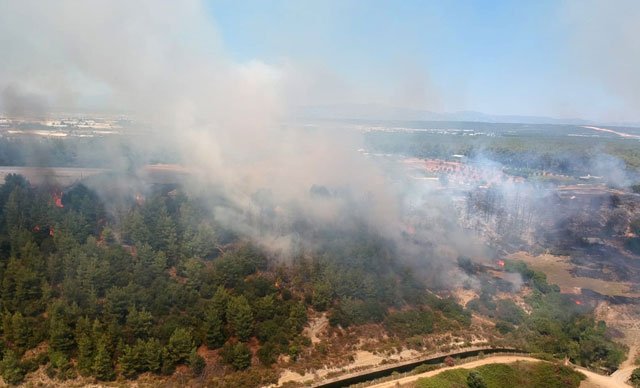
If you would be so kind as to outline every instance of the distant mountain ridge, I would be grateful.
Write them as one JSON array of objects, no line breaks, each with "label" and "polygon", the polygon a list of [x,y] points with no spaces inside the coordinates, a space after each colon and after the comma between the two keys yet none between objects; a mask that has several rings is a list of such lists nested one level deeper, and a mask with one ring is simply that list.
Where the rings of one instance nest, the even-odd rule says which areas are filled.
[{"label": "distant mountain ridge", "polygon": [[332,104],[328,105],[303,106],[298,108],[294,113],[297,118],[304,119],[346,119],[383,120],[424,121],[465,121],[474,122],[507,123],[572,125],[600,125],[640,127],[640,123],[599,122],[577,118],[557,118],[541,116],[513,115],[495,115],[472,111],[444,112],[443,113],[426,110],[388,106],[380,104]]}]

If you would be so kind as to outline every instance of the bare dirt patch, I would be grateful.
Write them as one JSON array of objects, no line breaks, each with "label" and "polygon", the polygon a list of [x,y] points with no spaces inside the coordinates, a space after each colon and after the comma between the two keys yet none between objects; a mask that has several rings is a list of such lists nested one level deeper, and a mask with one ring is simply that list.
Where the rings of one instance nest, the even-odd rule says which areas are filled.
[{"label": "bare dirt patch", "polygon": [[327,334],[327,330],[329,326],[329,322],[326,313],[322,313],[318,316],[312,317],[310,318],[308,326],[304,328],[303,335],[309,337],[312,343],[315,344],[322,342],[322,338],[326,338]]},{"label": "bare dirt patch", "polygon": [[454,291],[453,290],[453,295],[460,304],[465,307],[472,300],[477,298],[478,297],[478,293],[471,289],[467,289],[459,288]]}]

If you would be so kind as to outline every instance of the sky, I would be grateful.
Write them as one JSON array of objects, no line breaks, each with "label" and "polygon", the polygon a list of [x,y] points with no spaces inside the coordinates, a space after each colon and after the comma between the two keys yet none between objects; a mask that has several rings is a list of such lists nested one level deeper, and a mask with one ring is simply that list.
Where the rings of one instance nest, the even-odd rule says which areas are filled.
[{"label": "sky", "polygon": [[[170,0],[92,0],[80,7],[74,0],[56,0],[51,2],[0,0],[0,109],[38,111],[83,109],[128,110],[131,105],[121,95],[133,96],[135,87],[161,82],[179,87],[182,81],[175,69],[188,68],[194,78],[209,79],[223,91],[238,77],[244,79],[243,94],[269,96],[275,112],[291,112],[302,106],[322,106],[338,104],[368,104],[442,112],[476,111],[488,114],[528,115],[585,119],[595,122],[640,122],[640,0],[447,0],[184,0],[176,3]],[[195,82],[183,97],[200,101],[206,83]],[[153,90],[144,91],[155,98]]]},{"label": "sky", "polygon": [[494,114],[541,115],[566,118],[576,117],[612,121],[640,121],[640,97],[631,89],[640,83],[633,66],[640,63],[640,28],[636,26],[640,16],[640,2],[623,0],[581,1],[542,0],[530,1],[428,1],[424,0],[384,1],[375,0],[269,1],[215,0],[206,4],[228,54],[238,61],[260,60],[267,63],[294,67],[308,79],[313,79],[295,100],[303,104],[374,103],[444,112],[471,110]]}]

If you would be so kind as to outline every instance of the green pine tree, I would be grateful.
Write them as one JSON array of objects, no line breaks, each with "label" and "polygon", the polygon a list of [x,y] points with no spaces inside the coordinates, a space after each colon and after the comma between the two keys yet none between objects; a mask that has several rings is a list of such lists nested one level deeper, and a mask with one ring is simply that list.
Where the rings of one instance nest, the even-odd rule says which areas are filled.
[{"label": "green pine tree", "polygon": [[61,352],[55,351],[50,351],[49,354],[49,364],[46,371],[47,375],[56,377],[57,379],[64,380],[75,377],[75,371],[74,371],[67,355]]},{"label": "green pine tree", "polygon": [[230,296],[228,291],[223,287],[219,286],[216,290],[212,298],[211,302],[214,310],[219,313],[219,317],[221,321],[226,322],[226,316],[225,314],[227,310],[227,306],[231,297]]},{"label": "green pine tree", "polygon": [[108,349],[108,339],[104,334],[97,342],[95,355],[93,365],[93,372],[95,377],[100,380],[106,381],[110,381],[115,378],[115,374],[114,370],[110,351]]},{"label": "green pine tree", "polygon": [[222,358],[225,363],[232,365],[235,369],[239,370],[243,370],[247,368],[251,365],[251,359],[252,355],[250,350],[246,344],[242,343],[238,343],[234,344],[228,343],[223,348],[221,352]]},{"label": "green pine tree", "polygon": [[162,361],[163,349],[161,344],[158,339],[152,338],[145,342],[142,358],[145,365],[145,369],[152,372],[157,373],[161,371],[162,365]]},{"label": "green pine tree", "polygon": [[5,351],[4,356],[0,365],[0,369],[2,372],[2,376],[5,382],[12,385],[16,385],[22,382],[25,376],[25,372],[24,368],[21,364],[19,358],[15,352],[9,349]]},{"label": "green pine tree", "polygon": [[127,327],[130,332],[134,338],[139,339],[145,339],[149,336],[151,328],[153,324],[153,319],[152,314],[145,309],[139,310],[132,306],[129,310],[127,317]]},{"label": "green pine tree", "polygon": [[69,355],[74,346],[73,332],[61,314],[53,314],[51,317],[49,329],[49,343],[52,350],[60,352]]},{"label": "green pine tree", "polygon": [[88,376],[92,374],[93,366],[93,359],[95,347],[90,335],[84,334],[86,333],[82,333],[77,336],[77,344],[78,348],[77,357],[77,368],[79,373],[83,376]]},{"label": "green pine tree", "polygon": [[126,345],[123,350],[122,353],[118,359],[118,361],[123,376],[130,379],[135,377],[139,371],[140,365],[139,366],[140,361],[137,356],[136,352],[134,348],[128,345]]},{"label": "green pine tree", "polygon": [[168,341],[167,350],[172,362],[176,364],[187,361],[190,354],[194,347],[194,342],[191,334],[189,330],[185,328],[176,328]]},{"label": "green pine tree", "polygon": [[234,334],[242,341],[247,341],[251,336],[253,332],[253,312],[246,298],[242,295],[240,296],[231,298],[228,304],[226,314],[228,321]]},{"label": "green pine tree", "polygon": [[299,332],[307,321],[307,316],[305,307],[303,303],[296,303],[292,305],[290,311],[288,321],[289,326],[294,333]]},{"label": "green pine tree", "polygon": [[22,352],[28,348],[29,341],[31,334],[30,328],[25,319],[20,312],[17,312],[12,315],[10,322],[10,338],[13,343],[14,347],[18,352]]},{"label": "green pine tree", "polygon": [[220,313],[214,308],[210,308],[206,313],[204,325],[205,327],[205,341],[207,345],[210,349],[215,349],[221,347],[224,343],[226,339],[224,334],[223,327],[223,323],[220,317]]}]

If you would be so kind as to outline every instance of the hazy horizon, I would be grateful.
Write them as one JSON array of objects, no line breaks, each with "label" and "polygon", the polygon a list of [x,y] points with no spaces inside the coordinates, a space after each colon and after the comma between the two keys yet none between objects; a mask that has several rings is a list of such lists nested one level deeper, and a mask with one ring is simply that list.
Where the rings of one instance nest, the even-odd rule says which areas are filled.
[{"label": "hazy horizon", "polygon": [[[116,3],[116,8],[127,14],[114,24],[128,27],[102,32],[95,20],[116,16],[99,2],[90,7],[77,7],[72,3],[38,6],[29,2],[0,2],[0,32],[4,37],[0,49],[6,56],[0,67],[1,110],[10,111],[26,105],[35,110],[131,111],[133,106],[120,95],[122,87],[140,87],[130,80],[119,79],[114,71],[103,64],[143,59],[147,62],[127,70],[142,79],[160,75],[157,61],[170,60],[176,71],[185,70],[180,58],[186,53],[207,59],[197,72],[232,72],[268,94],[282,114],[305,106],[321,106],[329,104],[351,104],[376,105],[434,112],[481,112],[488,115],[538,116],[565,119],[581,119],[595,123],[640,123],[640,79],[635,72],[640,63],[637,20],[640,16],[640,3],[622,0],[613,7],[602,1],[580,1],[520,3],[495,0],[478,4],[467,2],[365,2],[352,0],[308,2],[192,1],[177,7],[164,2]],[[230,90],[239,87],[231,82]]]}]

